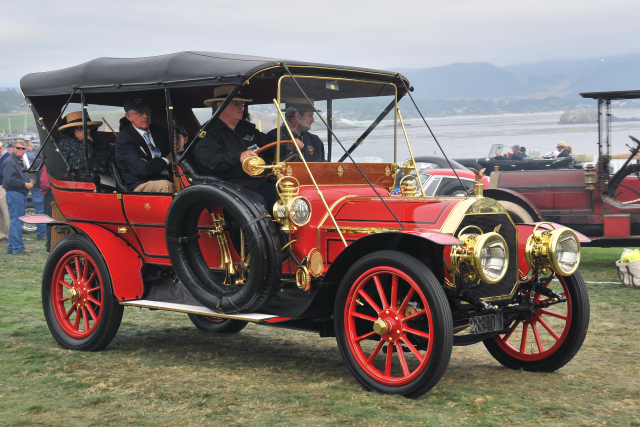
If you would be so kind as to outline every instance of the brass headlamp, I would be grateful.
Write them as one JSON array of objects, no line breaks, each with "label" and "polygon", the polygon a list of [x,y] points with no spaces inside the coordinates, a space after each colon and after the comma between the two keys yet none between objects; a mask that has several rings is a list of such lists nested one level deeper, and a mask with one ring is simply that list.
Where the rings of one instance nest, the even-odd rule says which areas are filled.
[{"label": "brass headlamp", "polygon": [[[463,241],[463,245],[456,246],[452,247],[451,254],[451,262],[454,273],[458,275],[463,273],[463,266],[465,267],[463,280],[472,282],[480,280],[488,284],[494,284],[499,282],[505,276],[508,266],[508,254],[507,245],[504,239],[496,232],[483,233],[479,227],[475,226],[467,226],[461,230],[458,236],[459,240]],[[464,233],[469,229],[476,228],[481,233]]]},{"label": "brass headlamp", "polygon": [[297,230],[297,228],[305,225],[310,221],[311,215],[311,205],[308,199],[302,196],[298,196],[299,184],[297,178],[286,176],[277,181],[276,188],[280,197],[273,207],[273,218],[282,224],[281,230],[286,233],[291,233]]},{"label": "brass headlamp", "polygon": [[[548,273],[549,269],[562,276],[568,276],[575,273],[579,265],[581,248],[578,237],[572,230],[567,228],[555,229],[554,224],[543,222],[536,225],[531,236],[528,238],[525,249],[525,256],[527,263],[530,267],[535,268],[536,264],[543,274]],[[546,224],[552,227],[554,230],[539,229],[542,224]]]}]

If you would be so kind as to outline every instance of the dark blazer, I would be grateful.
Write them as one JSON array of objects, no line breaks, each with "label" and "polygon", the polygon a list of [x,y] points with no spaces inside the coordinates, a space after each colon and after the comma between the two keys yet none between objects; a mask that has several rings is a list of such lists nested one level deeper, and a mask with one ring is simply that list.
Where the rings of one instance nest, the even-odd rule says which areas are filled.
[{"label": "dark blazer", "polygon": [[24,167],[23,163],[21,163],[19,158],[15,154],[11,154],[3,163],[3,188],[7,191],[14,191],[19,192],[26,196],[29,191],[25,186],[25,183],[31,182],[30,176],[25,172],[23,171]]},{"label": "dark blazer", "polygon": [[[116,140],[116,160],[124,184],[128,191],[132,191],[141,184],[150,181],[156,180],[169,179],[168,175],[161,175],[162,172],[168,169],[168,165],[163,158],[153,158],[150,150],[145,140],[131,123],[127,123],[122,129]],[[162,157],[167,157],[170,152],[170,144],[166,129],[160,126],[152,124],[149,128],[155,145],[160,149]]]}]

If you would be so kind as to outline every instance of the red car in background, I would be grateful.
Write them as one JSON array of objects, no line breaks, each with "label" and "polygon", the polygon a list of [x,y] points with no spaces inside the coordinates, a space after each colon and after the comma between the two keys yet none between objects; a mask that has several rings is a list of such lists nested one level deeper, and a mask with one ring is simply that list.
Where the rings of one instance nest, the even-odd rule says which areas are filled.
[{"label": "red car in background", "polygon": [[631,144],[626,163],[614,174],[610,173],[611,158],[621,156],[611,154],[612,100],[640,99],[640,90],[581,93],[583,97],[598,100],[599,136],[598,142],[599,154],[597,163],[584,169],[568,169],[548,171],[500,171],[491,173],[490,190],[485,193],[510,205],[507,209],[516,217],[525,222],[548,221],[560,223],[579,231],[592,239],[592,246],[638,246],[640,242],[640,164],[635,160],[640,150],[640,141],[630,134]]}]

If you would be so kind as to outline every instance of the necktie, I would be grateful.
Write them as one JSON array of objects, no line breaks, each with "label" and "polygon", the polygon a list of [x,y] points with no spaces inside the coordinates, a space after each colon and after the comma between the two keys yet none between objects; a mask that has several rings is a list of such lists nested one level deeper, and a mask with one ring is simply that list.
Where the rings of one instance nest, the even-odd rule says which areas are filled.
[{"label": "necktie", "polygon": [[147,134],[146,132],[143,136],[152,154],[152,158],[161,157],[161,153],[159,149],[154,145],[151,143],[148,132]]}]

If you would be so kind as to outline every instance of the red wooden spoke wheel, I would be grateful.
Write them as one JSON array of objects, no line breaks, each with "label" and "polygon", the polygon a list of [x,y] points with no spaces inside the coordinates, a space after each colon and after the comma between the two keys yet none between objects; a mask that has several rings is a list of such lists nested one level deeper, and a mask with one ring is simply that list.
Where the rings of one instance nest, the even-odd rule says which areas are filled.
[{"label": "red wooden spoke wheel", "polygon": [[338,343],[345,360],[358,380],[366,386],[380,392],[402,394],[408,397],[417,397],[432,388],[444,373],[450,357],[453,337],[451,314],[445,297],[436,279],[426,266],[409,255],[393,251],[381,251],[366,256],[352,266],[343,279],[337,296],[335,320]]},{"label": "red wooden spoke wheel", "polygon": [[97,351],[107,346],[116,334],[121,322],[123,309],[114,298],[110,278],[107,267],[99,253],[91,241],[83,235],[72,235],[59,242],[51,252],[44,269],[42,288],[43,307],[46,321],[52,334],[61,346],[65,348],[88,351]]},{"label": "red wooden spoke wheel", "polygon": [[101,319],[104,296],[104,289],[98,268],[87,253],[81,250],[74,250],[67,253],[59,260],[54,273],[52,283],[52,301],[53,309],[57,322],[70,337],[78,339],[86,337],[95,330]]},{"label": "red wooden spoke wheel", "polygon": [[[576,274],[566,277],[558,276],[556,281],[549,280],[544,286],[567,298],[566,303],[558,303],[545,308],[538,308],[524,319],[517,320],[512,324],[508,333],[498,335],[485,341],[485,345],[492,355],[502,364],[511,368],[538,371],[553,371],[560,368],[570,361],[580,348],[586,335],[589,321],[589,302],[586,288],[580,274]],[[540,294],[536,294],[533,299],[535,305],[547,302],[549,298]]]},{"label": "red wooden spoke wheel", "polygon": [[[407,384],[423,370],[429,360],[432,348],[432,341],[428,339],[433,333],[431,311],[421,290],[413,279],[397,268],[384,266],[371,269],[360,276],[353,285],[347,299],[348,306],[344,313],[347,342],[358,364],[367,374],[383,384],[391,386]],[[408,321],[424,315],[425,330],[412,329]],[[410,334],[420,337],[427,341],[426,349],[420,350],[410,341]],[[368,322],[370,331],[359,336],[357,325],[361,321]],[[372,307],[377,315],[373,317],[367,314]],[[407,305],[412,299],[418,308]],[[410,350],[405,356],[403,345]],[[402,292],[399,299],[398,292]]]}]

